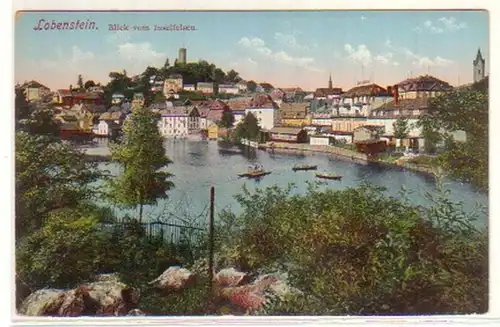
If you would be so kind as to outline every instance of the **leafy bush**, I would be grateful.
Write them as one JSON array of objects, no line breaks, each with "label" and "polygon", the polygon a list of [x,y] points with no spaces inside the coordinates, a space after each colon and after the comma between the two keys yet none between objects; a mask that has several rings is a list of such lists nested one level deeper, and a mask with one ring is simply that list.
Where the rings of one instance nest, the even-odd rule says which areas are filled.
[{"label": "leafy bush", "polygon": [[312,184],[306,195],[292,195],[292,187],[285,189],[271,187],[251,194],[246,190],[237,198],[245,212],[238,216],[226,211],[222,215],[218,241],[219,251],[226,257],[227,263],[245,270],[265,269],[272,266],[288,270],[291,284],[305,293],[304,297],[292,297],[284,301],[275,302],[266,309],[269,314],[407,314],[463,313],[485,312],[487,307],[487,238],[485,233],[475,230],[471,224],[471,217],[464,215],[458,204],[449,201],[445,191],[431,196],[436,202],[434,206],[425,211],[412,207],[406,201],[386,196],[383,189],[367,185],[338,191],[320,189]]}]

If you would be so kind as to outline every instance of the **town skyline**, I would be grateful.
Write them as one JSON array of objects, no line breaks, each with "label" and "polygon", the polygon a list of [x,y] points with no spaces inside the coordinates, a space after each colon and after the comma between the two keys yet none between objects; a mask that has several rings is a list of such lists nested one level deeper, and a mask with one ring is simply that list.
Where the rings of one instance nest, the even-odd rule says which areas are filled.
[{"label": "town skyline", "polygon": [[[333,86],[348,89],[363,80],[369,80],[383,86],[397,83],[409,77],[430,74],[455,85],[470,83],[473,79],[472,63],[479,48],[486,61],[486,72],[489,72],[488,13],[480,11],[303,11],[291,12],[152,12],[130,13],[97,12],[89,13],[78,12],[64,13],[26,12],[17,14],[15,30],[15,81],[20,83],[35,79],[54,89],[65,88],[75,83],[79,73],[86,79],[105,84],[109,81],[109,72],[126,70],[129,75],[141,74],[147,66],[162,67],[168,57],[172,65],[181,47],[187,48],[187,62],[205,60],[226,71],[233,69],[244,79],[270,83],[276,87],[300,87],[307,91],[326,86],[331,73]],[[87,28],[68,30],[58,29],[56,23],[83,21]],[[56,29],[38,29],[42,21],[52,24]],[[128,31],[109,30],[109,25],[129,27]],[[150,31],[131,30],[133,26],[150,26]],[[178,27],[177,31],[166,30],[169,25],[171,29]],[[324,27],[332,26],[335,33]],[[182,25],[195,30],[183,29]],[[155,25],[164,28],[156,30]]]}]

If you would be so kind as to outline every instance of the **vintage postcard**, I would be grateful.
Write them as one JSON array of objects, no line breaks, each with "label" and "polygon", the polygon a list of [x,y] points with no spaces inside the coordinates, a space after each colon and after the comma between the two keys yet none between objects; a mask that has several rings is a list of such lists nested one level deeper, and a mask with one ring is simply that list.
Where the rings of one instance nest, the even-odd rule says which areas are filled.
[{"label": "vintage postcard", "polygon": [[475,314],[488,313],[488,135],[489,17],[487,11],[300,11],[177,11],[104,12],[23,11],[15,13],[15,211],[16,312],[20,317],[215,316],[227,315],[280,316],[365,316]]}]

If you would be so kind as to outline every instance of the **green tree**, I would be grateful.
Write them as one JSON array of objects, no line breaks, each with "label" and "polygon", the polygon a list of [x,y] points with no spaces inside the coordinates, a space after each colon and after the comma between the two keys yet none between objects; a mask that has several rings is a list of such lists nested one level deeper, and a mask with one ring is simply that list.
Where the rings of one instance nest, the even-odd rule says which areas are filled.
[{"label": "green tree", "polygon": [[221,121],[221,126],[225,128],[232,128],[234,123],[234,117],[231,111],[227,111],[223,113]]},{"label": "green tree", "polygon": [[119,142],[111,146],[112,160],[123,167],[123,171],[117,178],[109,180],[110,190],[110,198],[117,203],[129,207],[139,207],[139,221],[142,221],[143,206],[155,204],[159,198],[167,198],[167,191],[175,185],[169,179],[173,175],[164,170],[172,161],[166,156],[163,141],[158,128],[158,117],[144,107],[134,109],[130,118],[124,125],[123,136]]},{"label": "green tree", "polygon": [[59,136],[59,126],[54,119],[54,113],[51,105],[44,103],[29,103],[25,96],[24,90],[20,89],[16,89],[15,94],[15,103],[16,131],[23,131],[32,134],[43,135],[53,137]]},{"label": "green tree", "polygon": [[487,232],[474,228],[473,222],[478,216],[465,214],[460,205],[449,200],[449,193],[441,189],[427,197],[436,204],[422,211],[410,205],[404,191],[401,199],[388,196],[383,189],[365,184],[355,188],[349,188],[337,191],[311,185],[305,195],[297,195],[293,186],[283,189],[275,186],[250,192],[246,190],[236,197],[243,210],[239,215],[224,210],[220,216],[216,242],[221,264],[234,266],[245,271],[279,271],[288,275],[288,284],[300,290],[301,294],[271,301],[267,314],[323,315],[370,314],[425,314],[474,313],[487,311],[488,267]]},{"label": "green tree", "polygon": [[79,74],[78,77],[77,84],[79,88],[80,91],[84,89],[84,87],[83,78],[81,74]]},{"label": "green tree", "polygon": [[237,125],[234,132],[234,135],[237,141],[238,141],[244,138],[251,140],[258,140],[260,135],[260,127],[257,119],[252,113],[248,113],[244,118],[242,122]]},{"label": "green tree", "polygon": [[32,233],[21,241],[16,251],[17,275],[29,288],[36,289],[49,286],[56,288],[73,288],[77,283],[89,280],[96,271],[99,264],[98,259],[105,260],[100,252],[103,246],[103,241],[96,229],[98,228],[99,218],[95,213],[85,212],[75,208],[70,210],[65,208],[53,211],[46,220],[43,227]]},{"label": "green tree", "polygon": [[89,80],[85,82],[84,87],[87,90],[92,87],[96,86],[96,84],[93,80]]},{"label": "green tree", "polygon": [[451,134],[458,131],[463,131],[466,135],[466,142],[460,142],[451,150],[440,154],[439,161],[449,174],[453,177],[471,183],[478,188],[484,190],[488,190],[488,109],[488,92],[484,81],[472,85],[470,88],[458,89],[430,100],[427,112],[419,121],[419,125],[423,127],[425,133],[430,134],[434,140],[439,139],[439,141],[447,138]]},{"label": "green tree", "polygon": [[228,83],[235,84],[241,81],[242,80],[238,72],[237,72],[232,69],[231,70],[227,72],[226,76],[226,80]]},{"label": "green tree", "polygon": [[254,81],[252,80],[247,82],[247,87],[248,91],[253,92],[255,92],[257,87],[257,83]]},{"label": "green tree", "polygon": [[16,237],[18,238],[33,232],[41,227],[45,219],[52,210],[68,207],[75,207],[82,201],[92,198],[96,195],[91,183],[97,180],[101,175],[97,169],[97,164],[87,162],[84,153],[76,149],[72,144],[56,141],[52,138],[44,135],[29,134],[25,132],[17,132],[16,137],[16,185],[15,197],[16,201]]},{"label": "green tree", "polygon": [[398,140],[402,140],[406,138],[407,138],[409,131],[408,119],[400,117],[393,123],[394,133],[394,137]]}]

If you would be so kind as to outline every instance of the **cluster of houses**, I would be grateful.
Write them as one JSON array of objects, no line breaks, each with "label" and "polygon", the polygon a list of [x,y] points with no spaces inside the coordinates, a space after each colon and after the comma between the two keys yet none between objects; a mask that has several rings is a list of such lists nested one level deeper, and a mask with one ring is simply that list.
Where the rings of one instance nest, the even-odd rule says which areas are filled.
[{"label": "cluster of houses", "polygon": [[[417,124],[419,117],[426,112],[430,99],[454,89],[450,84],[433,76],[424,75],[404,80],[394,85],[384,87],[369,81],[362,82],[346,91],[333,86],[331,75],[326,88],[319,88],[312,92],[306,92],[298,87],[286,88],[276,88],[268,83],[258,83],[255,92],[248,92],[248,83],[243,81],[233,85],[215,85],[211,83],[201,82],[194,85],[184,84],[182,75],[173,75],[162,81],[164,95],[169,100],[151,104],[148,109],[159,114],[159,131],[165,137],[183,138],[204,133],[210,139],[216,139],[227,132],[220,124],[224,115],[229,112],[234,118],[234,126],[238,125],[249,112],[255,116],[262,130],[264,139],[276,142],[291,142],[321,145],[379,142],[420,150],[425,146],[421,128]],[[120,131],[124,122],[136,106],[144,106],[144,96],[140,93],[135,93],[132,99],[126,99],[122,94],[113,94],[110,108],[104,107],[103,92],[99,86],[83,92],[72,90],[59,90],[55,92],[34,80],[23,85],[28,101],[50,101],[55,104],[56,117],[62,124],[62,130],[69,133],[77,131],[102,136],[112,136]],[[224,93],[239,95],[227,100],[215,99],[199,101],[191,100],[179,101],[179,91],[198,91],[205,94]],[[394,122],[403,117],[408,123],[407,138],[396,141],[394,134]],[[479,50],[474,64],[475,82],[484,78],[484,60]],[[456,140],[465,139],[465,133],[455,133]]]},{"label": "cluster of houses", "polygon": [[[217,139],[224,130],[219,126],[225,112],[233,114],[235,127],[247,114],[252,113],[256,118],[267,139],[276,142],[309,142],[316,145],[325,145],[337,143],[353,143],[370,140],[381,140],[394,144],[394,122],[401,117],[406,118],[409,124],[408,136],[401,145],[411,148],[420,149],[424,146],[421,129],[415,125],[419,118],[426,111],[429,99],[453,89],[451,85],[433,76],[426,75],[408,79],[394,85],[383,87],[374,83],[365,83],[354,87],[344,92],[339,88],[333,88],[330,79],[328,88],[320,88],[310,94],[305,93],[299,88],[274,88],[268,83],[258,84],[262,89],[250,95],[223,100],[218,99],[199,101],[189,100],[183,101],[170,97],[184,87],[181,82],[182,78],[167,80],[169,100],[151,104],[148,108],[160,115],[159,125],[160,133],[165,137],[183,138],[199,134],[204,130],[208,139]],[[82,92],[75,92],[68,90],[59,90],[51,95],[47,88],[33,80],[28,85],[26,93],[30,101],[50,96],[55,106],[56,117],[62,124],[62,130],[69,133],[79,131],[100,136],[113,136],[120,131],[124,122],[135,106],[144,106],[144,96],[140,93],[135,94],[131,102],[119,94],[113,95],[110,109],[103,105],[103,94],[97,90]]]}]

